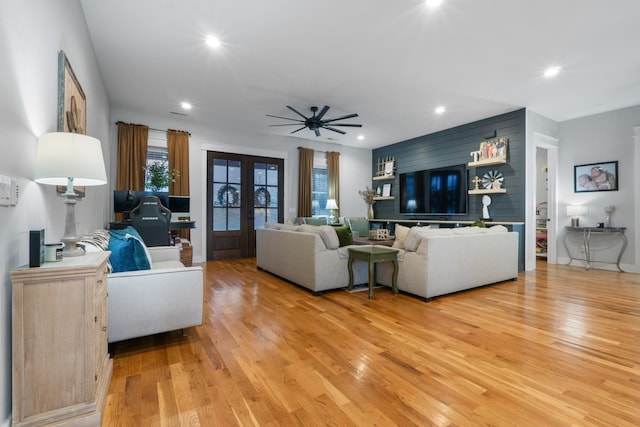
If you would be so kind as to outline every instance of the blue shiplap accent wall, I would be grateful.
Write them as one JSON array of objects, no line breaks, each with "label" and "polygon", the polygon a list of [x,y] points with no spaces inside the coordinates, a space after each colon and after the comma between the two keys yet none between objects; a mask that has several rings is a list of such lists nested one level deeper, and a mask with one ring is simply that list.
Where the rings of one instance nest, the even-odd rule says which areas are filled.
[{"label": "blue shiplap accent wall", "polygon": [[519,110],[393,144],[373,150],[372,177],[377,169],[377,160],[388,156],[395,158],[396,163],[395,180],[372,181],[372,189],[387,183],[392,183],[391,195],[395,196],[395,200],[376,201],[375,207],[375,218],[394,219],[425,219],[474,220],[482,217],[482,195],[468,195],[468,215],[435,216],[431,215],[408,215],[399,213],[399,174],[409,172],[472,162],[470,152],[478,150],[480,143],[493,138],[487,138],[495,133],[497,138],[505,137],[509,140],[506,164],[477,167],[468,167],[468,189],[474,188],[471,181],[476,175],[480,177],[490,170],[497,170],[503,174],[506,194],[489,194],[492,200],[489,211],[493,221],[504,222],[523,222],[525,217],[525,109]]}]

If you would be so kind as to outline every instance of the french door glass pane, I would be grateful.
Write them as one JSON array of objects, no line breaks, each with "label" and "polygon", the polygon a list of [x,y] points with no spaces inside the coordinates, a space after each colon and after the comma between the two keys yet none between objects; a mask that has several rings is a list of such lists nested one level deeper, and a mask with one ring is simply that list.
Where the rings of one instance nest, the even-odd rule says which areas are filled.
[{"label": "french door glass pane", "polygon": [[240,230],[240,218],[241,194],[242,188],[240,184],[241,180],[241,165],[240,161],[220,159],[214,159],[213,174],[213,192],[212,196],[213,202],[213,231]]}]

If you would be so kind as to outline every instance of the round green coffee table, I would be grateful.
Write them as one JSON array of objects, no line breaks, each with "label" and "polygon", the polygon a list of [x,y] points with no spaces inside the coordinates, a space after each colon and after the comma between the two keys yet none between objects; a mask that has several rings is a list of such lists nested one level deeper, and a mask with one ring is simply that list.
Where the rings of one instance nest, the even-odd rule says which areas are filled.
[{"label": "round green coffee table", "polygon": [[368,262],[369,295],[369,299],[373,299],[373,289],[376,283],[376,275],[375,264],[381,262],[393,262],[392,290],[396,295],[398,292],[397,285],[398,265],[397,256],[398,250],[383,246],[372,246],[348,247],[349,255],[348,265],[349,277],[349,282],[348,289],[353,290],[353,272],[352,265],[354,260],[360,260]]}]

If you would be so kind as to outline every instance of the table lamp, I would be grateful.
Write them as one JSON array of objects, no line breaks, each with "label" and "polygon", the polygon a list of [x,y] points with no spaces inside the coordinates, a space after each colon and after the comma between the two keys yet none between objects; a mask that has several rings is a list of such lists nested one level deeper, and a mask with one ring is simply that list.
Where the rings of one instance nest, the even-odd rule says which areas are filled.
[{"label": "table lamp", "polygon": [[579,227],[579,216],[586,216],[588,213],[588,207],[583,205],[567,205],[566,210],[566,215],[571,217],[571,227]]},{"label": "table lamp", "polygon": [[334,216],[334,211],[339,209],[338,207],[335,199],[328,199],[327,202],[325,209],[330,210],[331,214],[329,217],[329,223],[332,224],[337,222],[337,219],[335,215]]},{"label": "table lamp", "polygon": [[74,191],[73,186],[92,186],[103,185],[107,183],[107,179],[100,140],[82,134],[74,133],[55,132],[44,134],[39,138],[36,156],[34,180],[41,184],[60,186],[66,186],[66,191],[63,195],[66,207],[65,232],[61,240],[65,245],[63,251],[63,256],[77,256],[85,254],[83,250],[75,245],[79,239],[76,229],[75,214],[75,206],[78,196]]}]

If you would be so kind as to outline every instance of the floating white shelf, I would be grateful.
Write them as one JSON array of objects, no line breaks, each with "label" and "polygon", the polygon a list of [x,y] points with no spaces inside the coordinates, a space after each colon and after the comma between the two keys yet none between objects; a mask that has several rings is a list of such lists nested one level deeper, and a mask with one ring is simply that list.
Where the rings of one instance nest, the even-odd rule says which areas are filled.
[{"label": "floating white shelf", "polygon": [[395,177],[395,175],[382,175],[378,176],[375,176],[371,179],[376,180],[383,180],[394,179]]},{"label": "floating white shelf", "polygon": [[488,159],[475,162],[469,162],[468,165],[470,167],[476,167],[494,165],[500,164],[504,164],[506,163],[506,159],[502,158],[498,159]]},{"label": "floating white shelf", "polygon": [[498,189],[479,189],[469,190],[468,193],[470,195],[491,194],[502,193],[506,193],[506,189],[502,188]]}]

